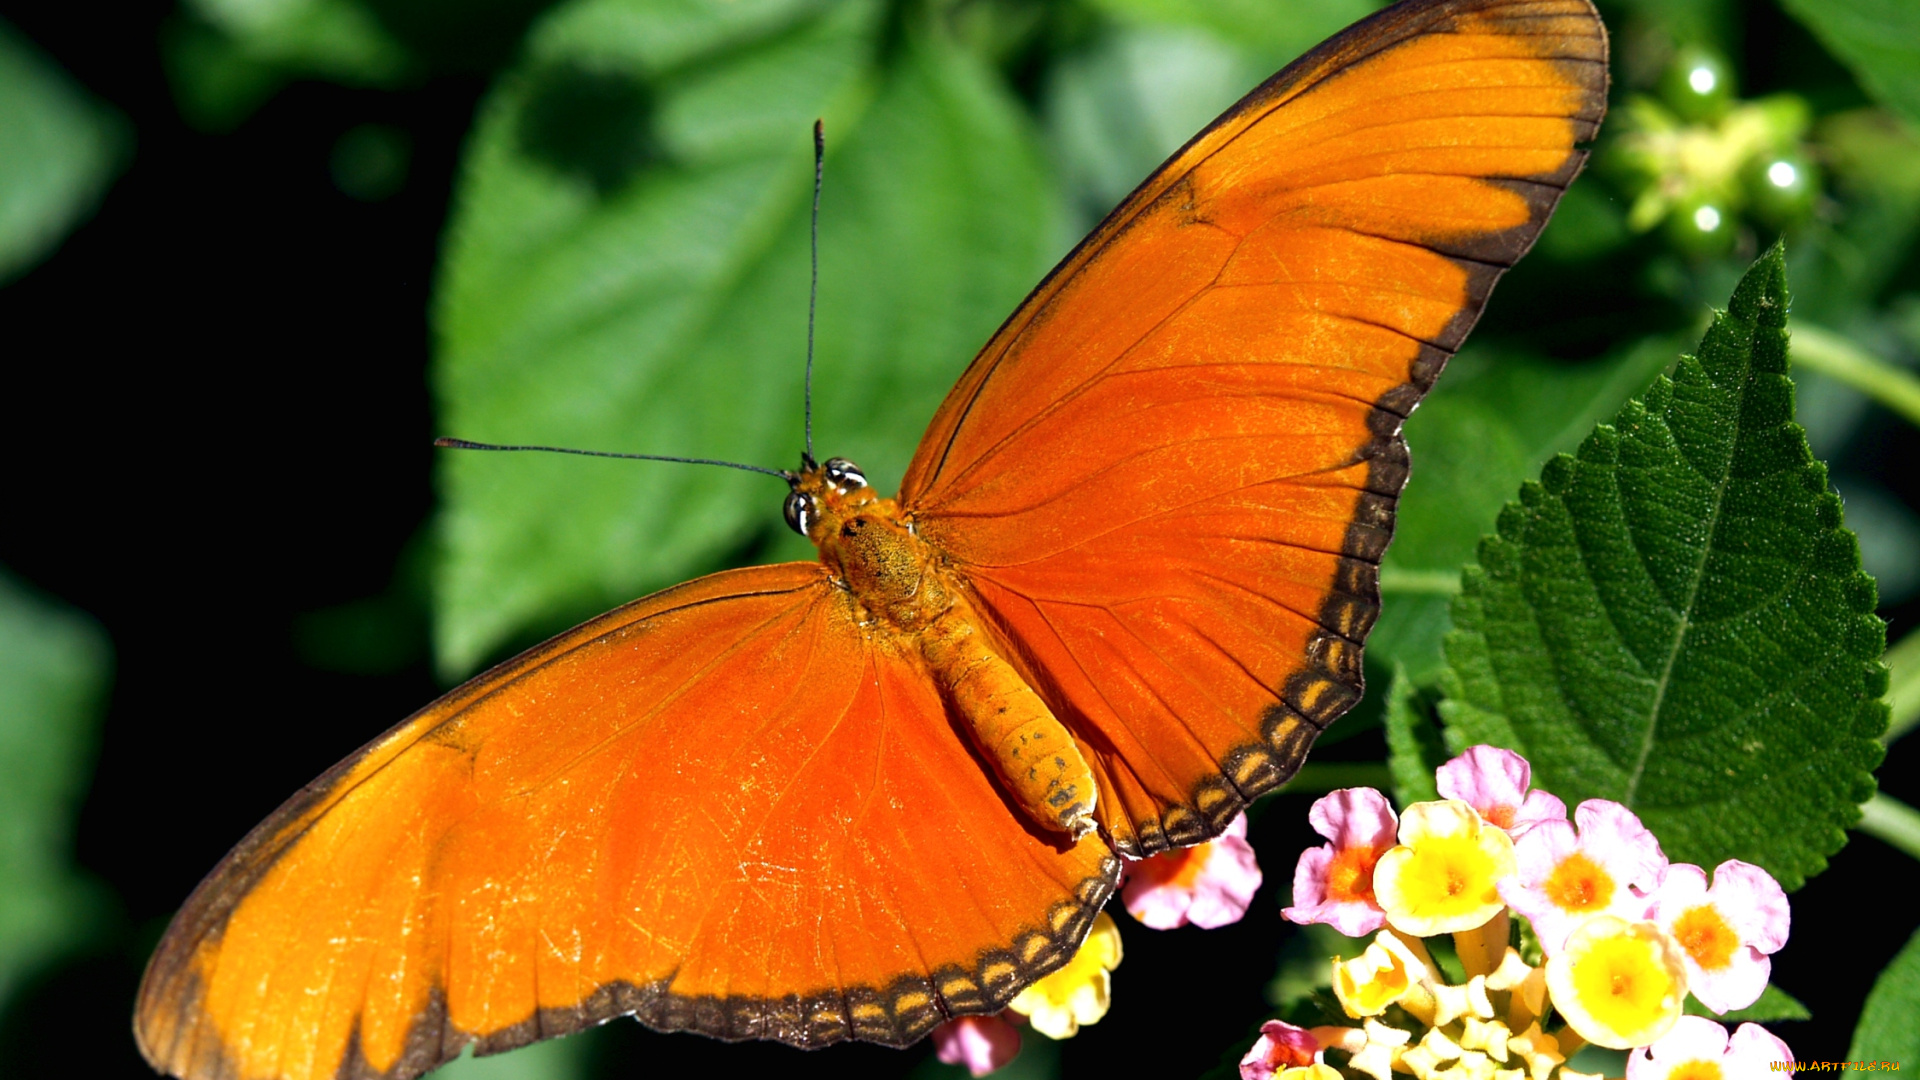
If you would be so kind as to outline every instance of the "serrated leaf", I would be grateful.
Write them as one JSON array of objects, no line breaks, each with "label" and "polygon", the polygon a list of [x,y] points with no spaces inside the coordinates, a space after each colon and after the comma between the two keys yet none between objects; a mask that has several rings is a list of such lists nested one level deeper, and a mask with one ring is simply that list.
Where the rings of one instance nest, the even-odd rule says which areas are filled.
[{"label": "serrated leaf", "polygon": [[1809,1020],[1813,1015],[1805,1005],[1773,984],[1769,984],[1763,990],[1760,997],[1749,1006],[1722,1014],[1716,1014],[1690,995],[1685,1002],[1685,1010],[1687,1014],[1712,1018],[1730,1024],[1749,1022],[1761,1023],[1790,1020]]},{"label": "serrated leaf", "polygon": [[1383,610],[1368,643],[1369,659],[1404,664],[1415,681],[1430,682],[1442,666],[1441,643],[1460,566],[1472,558],[1475,545],[1516,487],[1556,453],[1573,449],[1596,422],[1610,415],[1668,364],[1678,343],[1651,337],[1614,356],[1574,365],[1525,355],[1471,347],[1451,362],[1437,389],[1405,425],[1414,471],[1398,507],[1395,535],[1383,569]]},{"label": "serrated leaf", "polygon": [[0,19],[0,283],[5,281],[47,255],[73,226],[89,214],[121,163],[125,139],[121,118],[96,101],[4,21]]},{"label": "serrated leaf", "polygon": [[87,784],[100,708],[104,701],[110,663],[105,635],[88,618],[30,594],[0,572],[0,1003],[25,971],[81,937],[98,911],[95,892],[71,866],[71,829]]},{"label": "serrated leaf", "polygon": [[[896,481],[933,408],[975,350],[1055,255],[1058,212],[1026,120],[988,71],[950,46],[912,34],[884,68],[874,66],[882,8],[875,3],[712,6],[597,0],[566,9],[538,33],[529,59],[487,105],[470,158],[439,306],[443,349],[437,371],[445,432],[469,438],[726,459],[779,468],[799,458],[807,302],[810,124],[824,116],[829,148],[821,216],[821,280],[814,424],[821,454],[853,457],[881,487]],[[469,454],[444,461],[443,560],[437,583],[437,648],[444,670],[464,672],[497,647],[720,565],[777,521],[782,487],[762,476],[676,465]]]},{"label": "serrated leaf", "polygon": [[1920,1026],[1913,1022],[1920,1013],[1920,931],[1917,931],[1877,978],[1864,1006],[1851,1043],[1848,1059],[1852,1061],[1907,1062],[1920,1061]]},{"label": "serrated leaf", "polygon": [[1438,799],[1435,772],[1447,757],[1440,730],[1432,718],[1433,701],[1416,685],[1403,666],[1396,664],[1386,700],[1384,725],[1388,751],[1388,765],[1393,777],[1395,803],[1404,808],[1412,803]]},{"label": "serrated leaf", "polygon": [[1711,866],[1732,857],[1762,865],[1791,890],[1824,867],[1870,793],[1886,721],[1883,625],[1837,499],[1792,417],[1792,386],[1788,378],[1784,255],[1778,246],[1753,264],[1693,356],[1586,439],[1576,456],[1559,456],[1499,515],[1498,534],[1485,539],[1454,608],[1443,715],[1451,746],[1493,741],[1530,758],[1536,783],[1571,803],[1597,797],[1621,801],[1639,812],[1673,859]]},{"label": "serrated leaf", "polygon": [[1810,29],[1830,51],[1851,69],[1866,89],[1885,104],[1903,113],[1909,120],[1920,124],[1920,7],[1907,0],[1784,0],[1783,6]]}]

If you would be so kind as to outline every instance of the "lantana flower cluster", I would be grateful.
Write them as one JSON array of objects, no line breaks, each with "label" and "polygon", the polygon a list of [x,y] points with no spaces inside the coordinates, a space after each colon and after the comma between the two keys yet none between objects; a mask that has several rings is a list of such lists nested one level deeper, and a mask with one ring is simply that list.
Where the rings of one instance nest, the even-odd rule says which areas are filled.
[{"label": "lantana flower cluster", "polygon": [[[1333,961],[1332,991],[1352,1024],[1303,1029],[1274,1019],[1241,1064],[1242,1080],[1332,1080],[1335,1072],[1387,1080],[1394,1071],[1430,1080],[1599,1080],[1565,1067],[1584,1044],[1630,1050],[1625,1080],[1758,1076],[1793,1060],[1785,1043],[1751,1022],[1730,1033],[1714,1020],[1682,1014],[1688,994],[1717,1015],[1751,1005],[1767,986],[1771,959],[1789,935],[1789,909],[1783,889],[1763,869],[1734,859],[1721,863],[1710,877],[1701,867],[1669,863],[1656,838],[1625,805],[1589,799],[1569,814],[1560,799],[1530,787],[1530,765],[1513,752],[1478,745],[1440,768],[1436,777],[1441,800],[1411,804],[1398,816],[1382,793],[1365,787],[1335,791],[1314,803],[1309,822],[1329,843],[1302,853],[1296,869],[1292,905],[1281,913],[1292,922],[1325,924],[1350,937],[1373,936],[1359,957]],[[1466,981],[1452,984],[1432,955],[1428,940],[1448,935]],[[1537,965],[1516,948],[1516,915],[1532,928]]]}]

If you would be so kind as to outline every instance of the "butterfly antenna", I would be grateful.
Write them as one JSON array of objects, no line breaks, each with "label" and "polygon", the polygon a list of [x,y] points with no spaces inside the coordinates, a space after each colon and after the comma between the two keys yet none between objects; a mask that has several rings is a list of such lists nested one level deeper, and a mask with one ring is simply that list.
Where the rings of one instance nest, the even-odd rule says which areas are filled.
[{"label": "butterfly antenna", "polygon": [[810,245],[811,275],[806,345],[806,363],[804,401],[805,458],[808,463],[814,461],[811,422],[811,382],[814,363],[815,341],[815,324],[819,277],[819,217],[821,192],[823,180],[824,138],[823,120],[817,118],[813,130],[815,170],[810,228]]},{"label": "butterfly antenna", "polygon": [[620,453],[534,445],[503,445],[483,443],[457,438],[441,437],[434,440],[435,447],[472,450],[522,452],[542,452],[623,459],[657,461],[718,466],[776,476],[790,481],[795,477],[789,472],[752,465],[720,460],[631,453]]}]

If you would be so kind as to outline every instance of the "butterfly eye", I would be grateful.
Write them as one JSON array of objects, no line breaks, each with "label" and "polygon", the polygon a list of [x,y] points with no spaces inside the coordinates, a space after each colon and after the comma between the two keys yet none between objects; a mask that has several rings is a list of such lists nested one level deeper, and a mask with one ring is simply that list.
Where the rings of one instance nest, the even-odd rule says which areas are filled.
[{"label": "butterfly eye", "polygon": [[859,466],[844,458],[831,458],[825,464],[825,469],[828,480],[843,493],[867,486],[867,481]]},{"label": "butterfly eye", "polygon": [[792,491],[786,498],[783,509],[786,522],[795,532],[807,537],[811,520],[815,516],[816,510],[812,496],[798,491]]}]

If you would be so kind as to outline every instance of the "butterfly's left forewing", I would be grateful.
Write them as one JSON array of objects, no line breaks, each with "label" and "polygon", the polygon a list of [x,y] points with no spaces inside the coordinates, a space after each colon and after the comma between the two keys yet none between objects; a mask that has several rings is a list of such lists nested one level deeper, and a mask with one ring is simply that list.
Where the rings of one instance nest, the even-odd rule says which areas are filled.
[{"label": "butterfly's left forewing", "polygon": [[900,497],[921,533],[950,556],[1011,656],[1089,752],[1100,790],[1101,821],[1121,851],[1138,856],[1215,835],[1249,799],[1289,778],[1316,734],[1362,692],[1360,646],[1378,610],[1377,570],[1409,463],[1399,427],[1476,319],[1498,275],[1528,249],[1578,168],[1604,110],[1606,33],[1587,0],[1412,0],[1354,26],[1275,76],[1175,155],[1058,267],[990,341],[942,406],[910,465]]},{"label": "butterfly's left forewing", "polygon": [[1023,984],[1067,959],[1112,886],[1116,862],[1097,836],[1072,845],[1022,826],[950,720],[922,666],[858,625],[847,599],[817,563],[753,568],[705,578],[620,608],[460,688],[317,781],[256,830],[196,891],[158,949],[142,988],[135,1027],[150,1061],[178,1077],[287,1080],[418,1075],[474,1042],[500,1050],[632,1012],[656,1028],[818,1045],[850,1037],[904,1046],[951,1014],[998,1010]]}]

